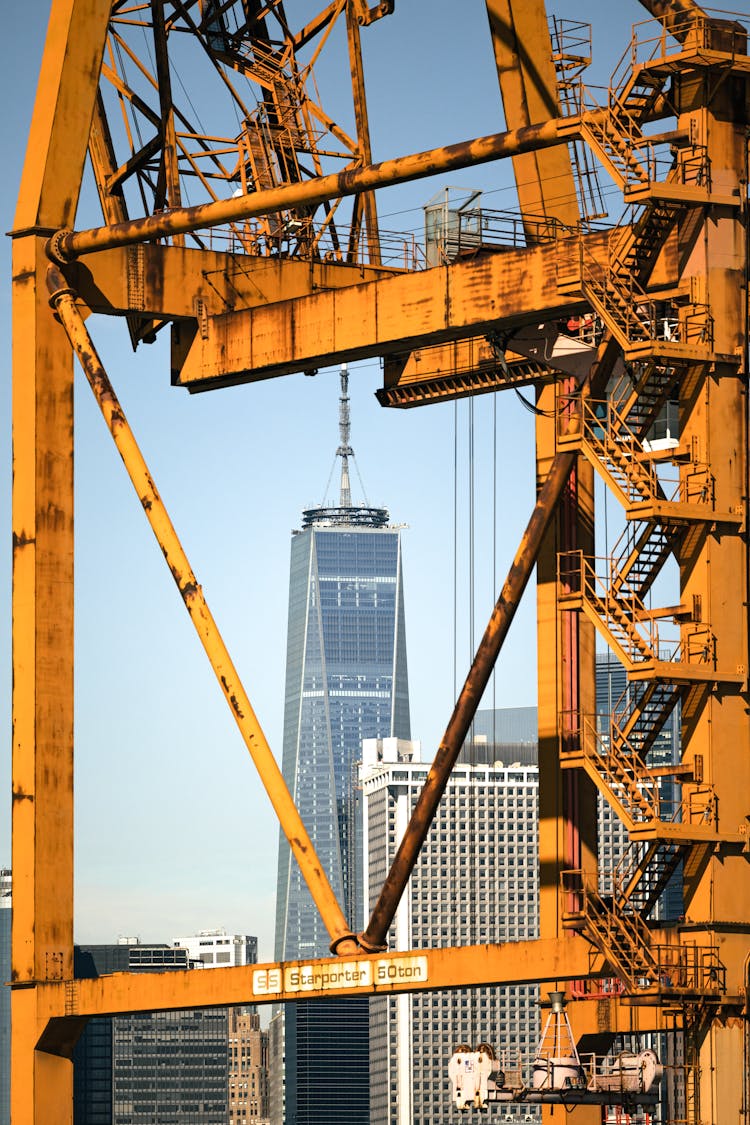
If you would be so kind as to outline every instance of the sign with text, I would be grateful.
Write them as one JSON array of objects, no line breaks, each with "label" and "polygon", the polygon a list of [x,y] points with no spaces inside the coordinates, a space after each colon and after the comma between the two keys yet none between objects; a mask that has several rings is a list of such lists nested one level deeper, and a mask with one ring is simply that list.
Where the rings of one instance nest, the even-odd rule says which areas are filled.
[{"label": "sign with text", "polygon": [[252,976],[254,996],[264,996],[283,993],[325,992],[346,989],[363,989],[414,984],[427,982],[428,976],[428,960],[426,956],[406,956],[385,959],[350,961],[331,961],[324,963],[297,964],[255,969]]}]

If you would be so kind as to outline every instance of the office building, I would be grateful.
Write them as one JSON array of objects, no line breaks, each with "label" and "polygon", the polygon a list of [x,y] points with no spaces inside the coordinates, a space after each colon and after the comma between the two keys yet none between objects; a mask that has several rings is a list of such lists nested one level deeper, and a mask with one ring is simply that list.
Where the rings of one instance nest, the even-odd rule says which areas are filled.
[{"label": "office building", "polygon": [[12,882],[10,869],[2,868],[0,872],[0,1125],[9,1125],[10,1119],[10,1030],[11,1024],[10,1001],[10,989],[6,986],[11,978],[11,896]]},{"label": "office building", "polygon": [[224,929],[200,930],[196,935],[174,938],[171,945],[187,949],[191,962],[198,962],[205,967],[234,966],[252,964],[257,961],[257,940],[256,936],[228,934]]},{"label": "office building", "polygon": [[[162,1125],[226,1125],[228,1110],[228,1032],[226,1008],[167,1012],[133,1013],[110,1019],[91,1019],[78,1043],[74,1057],[74,1125],[151,1125],[156,1120]],[[116,945],[84,946],[75,948],[74,970],[77,977],[89,977],[117,971],[150,972],[188,970],[191,966],[188,950],[167,945],[142,945],[134,939],[125,939]]]},{"label": "office building", "polygon": [[[260,1027],[260,1019],[253,1006],[227,1008],[228,1060],[228,1125],[268,1125],[268,1033]],[[196,934],[173,939],[172,945],[187,950],[191,964],[205,968],[241,966],[253,964],[257,962],[257,937],[248,935],[229,934],[223,929],[205,929]]]},{"label": "office building", "polygon": [[[502,747],[487,742],[483,727],[477,747],[466,747],[464,759],[455,768],[395,918],[388,945],[394,949],[437,947],[530,939],[538,937],[538,770],[535,763],[522,765]],[[486,1040],[503,1056],[504,1069],[519,1068],[522,1059],[531,1058],[539,1033],[538,989],[535,985],[372,997],[371,1004],[371,1125],[443,1125],[456,1120],[447,1080],[448,1060],[461,1042],[474,1047]],[[365,742],[362,772],[367,893],[373,905],[430,767],[419,760],[419,744],[392,738]],[[539,1120],[538,1110],[527,1107],[502,1109],[514,1120]],[[477,716],[479,727],[488,716]]]},{"label": "office building", "polygon": [[[391,948],[403,949],[534,938],[538,933],[538,752],[536,707],[479,710],[389,935]],[[371,999],[371,1125],[438,1125],[455,1119],[446,1081],[448,1058],[459,1042],[475,1046],[484,1039],[505,1053],[505,1070],[530,1062],[539,1032],[538,988],[484,989]],[[365,744],[362,772],[367,889],[371,906],[385,878],[429,768],[419,760],[419,744],[385,738]],[[599,862],[603,890],[611,884],[611,873],[629,844],[626,830],[600,795],[599,800]],[[609,656],[597,658],[597,712],[600,731],[605,733],[612,708],[629,688],[624,668]],[[679,758],[679,715],[672,715],[655,741],[648,760],[663,767]],[[660,918],[675,918],[681,911],[681,883],[674,876],[658,905]],[[502,1107],[502,1118],[539,1120],[537,1110]],[[665,778],[661,794],[662,803],[675,802],[679,790],[672,779]]]},{"label": "office building", "polygon": [[[302,529],[292,534],[283,755],[283,773],[334,891],[354,929],[361,928],[363,911],[361,795],[356,784],[363,739],[393,736],[410,737],[400,531],[390,524],[387,510],[352,503],[349,479],[349,402],[346,370],[342,370],[340,407],[341,477],[339,505],[305,510]],[[276,1029],[273,1065],[284,1059],[284,1082],[273,1080],[272,1122],[299,1125],[366,1125],[369,1121],[368,999],[290,1004],[274,1018],[286,1026]],[[276,958],[282,960],[327,955],[330,942],[284,837],[280,837],[276,929]]]},{"label": "office building", "polygon": [[229,1008],[229,1084],[228,1119],[229,1125],[268,1125],[268,1035],[260,1026],[260,1016],[250,1008]]},{"label": "office building", "polygon": [[[185,1125],[263,1125],[267,1122],[265,1038],[254,1012],[252,1021],[241,1018],[250,1010],[217,1008],[120,1015],[114,1019],[98,1018],[89,1021],[74,1053],[74,1125]],[[144,944],[131,937],[112,945],[76,946],[73,968],[77,977],[92,977],[114,972],[204,971],[214,965],[246,964],[255,959],[256,938],[209,930],[184,940],[200,952],[202,939],[211,942],[202,961],[188,945]],[[244,1096],[244,1083],[257,1094],[252,1100]]]}]

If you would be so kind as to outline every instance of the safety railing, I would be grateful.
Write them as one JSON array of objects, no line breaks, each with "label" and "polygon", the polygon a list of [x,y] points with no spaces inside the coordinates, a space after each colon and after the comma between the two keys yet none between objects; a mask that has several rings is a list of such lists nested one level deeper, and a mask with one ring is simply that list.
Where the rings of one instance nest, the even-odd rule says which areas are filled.
[{"label": "safety railing", "polygon": [[719,996],[726,992],[726,967],[721,960],[717,947],[682,943],[676,946],[659,944],[651,947],[651,951],[655,958],[658,972],[657,983],[661,988],[687,991],[709,996]]},{"label": "safety railing", "polygon": [[660,469],[647,457],[640,442],[613,401],[569,396],[560,396],[557,420],[557,437],[561,443],[575,441],[576,431],[568,421],[573,418],[578,427],[577,434],[591,446],[596,457],[625,481],[625,491],[630,502],[661,496],[676,500],[679,490],[679,479],[670,479],[669,470]]},{"label": "safety railing", "polygon": [[485,248],[500,249],[526,249],[530,243],[546,243],[556,241],[565,227],[556,219],[542,215],[508,210],[494,210],[483,208],[468,208],[449,211],[449,218],[437,237],[431,240],[432,258],[436,256],[440,263],[448,263],[460,257],[474,254]]},{"label": "safety railing", "polygon": [[[584,933],[631,988],[650,987],[658,967],[651,950],[649,928],[638,914],[614,909],[612,901],[601,896],[596,886],[596,876],[581,869],[571,869],[561,872],[561,889],[564,911],[580,920]],[[571,900],[575,907],[570,910]]]},{"label": "safety railing", "polygon": [[[325,262],[343,262],[351,264],[369,264],[367,230],[361,227],[354,241],[350,225],[317,223],[308,218],[292,216],[279,216],[271,228],[260,220],[252,219],[199,232],[199,236],[205,248],[232,254],[242,255],[313,259]],[[414,271],[426,268],[424,249],[412,232],[393,232],[381,230],[379,234],[380,264],[390,268]]]},{"label": "safety railing", "polygon": [[658,820],[661,815],[659,782],[650,773],[647,765],[634,746],[630,745],[609,723],[602,729],[601,716],[571,712],[563,712],[560,725],[562,754],[576,747],[594,767],[617,803],[621,805],[633,822]]},{"label": "safety railing", "polygon": [[596,888],[596,876],[581,869],[572,869],[561,872],[560,885],[564,911],[569,914],[572,900],[575,912],[580,918],[586,935],[613,965],[628,986],[633,989],[670,993],[684,993],[717,998],[726,992],[726,970],[716,946],[682,942],[678,944],[652,944],[650,930],[638,913],[615,908],[614,900],[602,896]]},{"label": "safety railing", "polygon": [[[715,497],[714,479],[707,462],[691,462],[682,472],[674,465],[652,461],[640,440],[625,419],[625,412],[611,399],[603,400],[560,395],[557,423],[558,441],[565,445],[580,438],[588,443],[596,456],[608,471],[617,477],[629,502],[651,499],[712,507]],[[622,536],[613,550],[612,580],[619,570],[626,545]],[[627,407],[626,386],[619,391],[620,401]],[[689,331],[688,322],[683,321],[685,333]],[[627,528],[623,534],[626,538],[630,533]]]},{"label": "safety railing", "polygon": [[640,21],[633,26],[631,41],[615,72],[619,73],[626,58],[630,68],[666,60],[673,55],[696,50],[710,50],[734,57],[745,56],[750,35],[750,21],[746,13],[704,7],[702,13],[690,14],[681,12],[676,15],[657,17],[658,31],[654,31],[655,19]]},{"label": "safety railing", "polygon": [[665,618],[657,618],[633,591],[624,591],[615,596],[611,591],[612,579],[609,557],[587,557],[580,550],[558,553],[558,595],[560,599],[580,597],[598,619],[609,641],[628,663],[636,664],[667,658],[667,662],[713,663],[715,659],[715,642],[711,631],[699,625],[694,631],[684,630],[680,633],[679,626]]}]

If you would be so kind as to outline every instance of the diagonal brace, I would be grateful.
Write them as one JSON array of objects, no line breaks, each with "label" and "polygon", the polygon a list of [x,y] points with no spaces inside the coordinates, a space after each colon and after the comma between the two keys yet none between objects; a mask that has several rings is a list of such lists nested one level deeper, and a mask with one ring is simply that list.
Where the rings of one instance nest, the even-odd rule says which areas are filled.
[{"label": "diagonal brace", "polygon": [[535,565],[542,542],[576,460],[576,453],[561,451],[555,455],[506,579],[414,809],[410,820],[366,929],[358,938],[364,950],[376,951],[384,947],[386,935],[429,829],[519,604]]},{"label": "diagonal brace", "polygon": [[75,302],[75,294],[58,268],[51,266],[46,274],[52,304],[83,369],[120,454],[230,708],[329,935],[333,953],[356,953],[357,944],[329,882],[225,645],[147,466]]}]

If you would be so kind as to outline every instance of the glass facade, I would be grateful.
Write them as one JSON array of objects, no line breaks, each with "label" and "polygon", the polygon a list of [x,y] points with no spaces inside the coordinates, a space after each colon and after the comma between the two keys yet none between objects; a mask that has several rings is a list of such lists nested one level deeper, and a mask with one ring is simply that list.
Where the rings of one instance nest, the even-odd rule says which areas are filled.
[{"label": "glass facade", "polygon": [[[226,1125],[228,1118],[228,1008],[122,1015],[114,1019],[96,1018],[89,1021],[74,1050],[74,1125],[189,1125]],[[118,971],[157,972],[189,969],[189,950],[162,945],[117,944],[74,948],[74,973],[77,978],[93,977]]]},{"label": "glass facade", "polygon": [[[363,739],[393,736],[408,738],[410,729],[401,560],[400,531],[384,524],[388,514],[381,509],[338,509],[307,512],[307,526],[292,538],[283,757],[284,776],[336,894],[353,929],[362,929],[364,909],[361,793],[356,783]],[[273,1106],[271,1119],[301,1125],[342,1122],[354,1125],[369,1123],[368,1036],[368,1000],[287,1005],[284,1013],[285,1109]],[[329,955],[329,939],[284,837],[280,837],[276,927],[276,956],[280,961]]]},{"label": "glass facade", "polygon": [[145,1013],[122,1016],[113,1021],[113,1065],[112,1080],[113,1122],[117,1125],[211,1125],[226,1125],[228,1118],[228,1029],[226,1008]]},{"label": "glass facade", "polygon": [[[329,527],[314,525],[295,535],[292,541],[283,762],[283,773],[330,880],[353,928],[363,925],[361,812],[355,776],[363,739],[392,736],[409,738],[409,712],[399,530],[339,525]],[[328,955],[329,940],[283,836],[280,841],[276,936],[277,959],[307,958]]]}]

